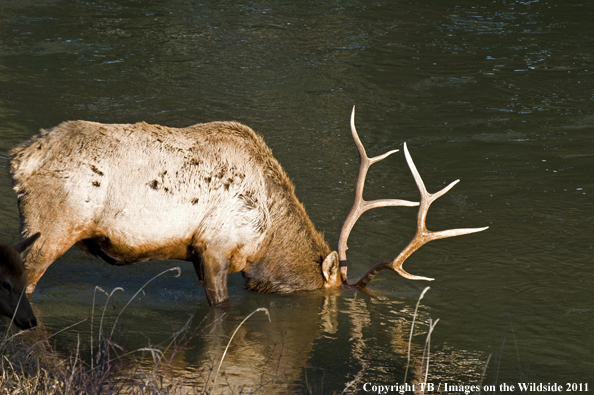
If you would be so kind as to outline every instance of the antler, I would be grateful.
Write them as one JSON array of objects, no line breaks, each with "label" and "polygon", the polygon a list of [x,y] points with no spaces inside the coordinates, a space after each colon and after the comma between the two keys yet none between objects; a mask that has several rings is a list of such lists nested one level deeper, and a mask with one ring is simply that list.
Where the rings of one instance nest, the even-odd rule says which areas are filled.
[{"label": "antler", "polygon": [[360,160],[360,164],[355,189],[355,193],[353,205],[343,225],[339,236],[337,250],[339,257],[342,281],[346,284],[347,282],[346,250],[348,250],[347,242],[350,232],[358,219],[364,212],[370,209],[378,207],[395,206],[406,206],[411,207],[420,205],[419,203],[396,199],[382,199],[371,201],[365,201],[362,196],[366,177],[368,170],[371,165],[384,159],[399,150],[393,150],[370,159],[367,155],[364,147],[359,137],[355,127],[355,107],[353,106],[350,123],[352,135],[358,151]]},{"label": "antler", "polygon": [[450,190],[450,189],[461,180],[456,180],[435,194],[429,194],[404,142],[404,149],[406,160],[421,194],[421,203],[398,200],[378,200],[367,203],[362,197],[365,178],[370,165],[397,151],[391,151],[383,155],[370,159],[367,156],[355,129],[354,122],[354,107],[351,119],[351,130],[358,149],[361,161],[356,186],[354,203],[341,231],[338,244],[338,248],[343,282],[347,284],[346,251],[346,241],[350,232],[356,221],[363,212],[371,208],[386,206],[419,206],[417,218],[417,230],[415,236],[399,255],[391,260],[387,260],[377,263],[353,286],[359,288],[364,288],[375,276],[378,272],[384,269],[391,269],[407,279],[432,281],[433,278],[412,275],[405,271],[402,266],[406,259],[422,246],[430,241],[440,239],[483,231],[489,227],[475,228],[455,229],[433,232],[426,229],[426,217],[431,204]]}]

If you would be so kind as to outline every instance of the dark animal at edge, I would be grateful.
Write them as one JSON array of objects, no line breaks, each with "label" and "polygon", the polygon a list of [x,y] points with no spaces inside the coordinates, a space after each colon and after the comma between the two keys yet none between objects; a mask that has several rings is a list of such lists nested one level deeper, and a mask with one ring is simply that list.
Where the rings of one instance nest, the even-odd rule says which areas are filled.
[{"label": "dark animal at edge", "polygon": [[18,243],[13,246],[9,245],[0,244],[0,316],[5,316],[11,318],[17,327],[21,329],[30,329],[37,326],[37,321],[30,304],[25,294],[25,290],[27,286],[27,279],[23,263],[23,259],[27,256],[33,243],[39,238],[40,234],[36,233],[30,237]]}]

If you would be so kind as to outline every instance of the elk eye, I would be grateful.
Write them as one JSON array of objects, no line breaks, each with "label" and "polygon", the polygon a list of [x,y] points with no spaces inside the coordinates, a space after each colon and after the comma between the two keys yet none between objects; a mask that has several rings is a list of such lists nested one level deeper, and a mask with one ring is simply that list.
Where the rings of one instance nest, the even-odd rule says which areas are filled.
[{"label": "elk eye", "polygon": [[11,285],[7,282],[3,281],[1,284],[1,286],[5,289],[10,292],[12,289]]}]

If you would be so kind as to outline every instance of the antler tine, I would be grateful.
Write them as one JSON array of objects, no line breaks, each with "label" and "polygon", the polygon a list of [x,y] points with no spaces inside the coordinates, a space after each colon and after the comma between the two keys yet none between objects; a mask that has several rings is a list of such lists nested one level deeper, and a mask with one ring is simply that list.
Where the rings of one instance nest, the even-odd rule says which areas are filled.
[{"label": "antler tine", "polygon": [[460,180],[456,180],[441,190],[433,194],[428,193],[421,177],[416,167],[408,150],[406,143],[404,143],[404,150],[406,159],[413,176],[421,194],[421,201],[417,218],[417,230],[414,237],[398,256],[391,260],[383,261],[375,265],[354,286],[358,288],[364,288],[370,280],[371,281],[379,271],[388,268],[395,271],[402,276],[408,279],[432,281],[433,278],[412,275],[405,271],[402,266],[406,259],[422,246],[430,241],[440,239],[473,233],[479,232],[487,229],[489,227],[453,229],[434,232],[427,230],[426,225],[426,221],[427,213],[431,204],[437,199],[449,191]]},{"label": "antler tine", "polygon": [[359,154],[360,162],[358,174],[355,187],[355,193],[353,205],[342,227],[338,241],[337,251],[339,255],[341,275],[343,283],[347,283],[346,249],[348,250],[347,242],[349,234],[360,216],[367,210],[378,207],[395,206],[418,206],[419,202],[413,202],[397,199],[380,199],[372,201],[365,201],[363,198],[363,193],[366,177],[368,170],[371,165],[384,159],[399,150],[392,150],[376,157],[369,158],[355,128],[355,107],[353,106],[350,123],[352,135]]}]

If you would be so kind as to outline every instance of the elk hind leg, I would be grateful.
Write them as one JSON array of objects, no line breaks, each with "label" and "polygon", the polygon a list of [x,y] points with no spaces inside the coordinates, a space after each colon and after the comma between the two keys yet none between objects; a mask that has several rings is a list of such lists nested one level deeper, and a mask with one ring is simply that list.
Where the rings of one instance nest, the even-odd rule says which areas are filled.
[{"label": "elk hind leg", "polygon": [[37,284],[50,265],[72,247],[77,241],[76,236],[69,234],[62,235],[65,237],[57,237],[56,233],[49,236],[42,234],[32,246],[30,251],[25,260],[24,265],[28,283],[26,293],[31,294],[34,290]]}]

